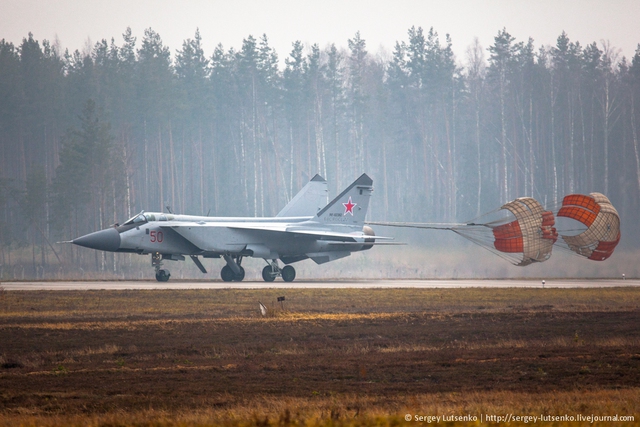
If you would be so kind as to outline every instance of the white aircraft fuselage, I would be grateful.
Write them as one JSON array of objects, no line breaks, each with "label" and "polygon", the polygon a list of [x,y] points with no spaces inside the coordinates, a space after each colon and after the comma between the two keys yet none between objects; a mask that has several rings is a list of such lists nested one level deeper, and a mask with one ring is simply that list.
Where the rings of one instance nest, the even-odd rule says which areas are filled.
[{"label": "white aircraft fuselage", "polygon": [[[370,249],[380,237],[376,237],[372,229],[363,224],[372,190],[372,180],[364,173],[337,197],[321,209],[326,199],[326,181],[317,175],[306,185],[276,217],[247,218],[243,217],[212,217],[170,214],[153,212],[142,212],[124,223],[74,239],[74,244],[98,250],[152,255],[152,264],[156,269],[156,278],[160,281],[167,281],[171,273],[161,268],[163,260],[183,260],[189,255],[201,271],[207,272],[197,257],[210,258],[224,258],[227,264],[220,273],[224,281],[243,280],[244,274],[241,263],[243,257],[263,258],[268,264],[263,271],[264,281],[271,281],[276,277],[282,276],[285,281],[292,281],[295,277],[295,270],[287,264],[308,259],[320,264],[348,256],[353,252]],[[278,259],[287,265],[283,268],[278,267]]]}]

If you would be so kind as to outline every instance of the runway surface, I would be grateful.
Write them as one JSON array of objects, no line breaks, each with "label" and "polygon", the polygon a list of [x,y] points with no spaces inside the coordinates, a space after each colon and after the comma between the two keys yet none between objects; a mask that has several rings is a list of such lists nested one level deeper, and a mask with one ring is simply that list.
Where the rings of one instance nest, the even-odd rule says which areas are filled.
[{"label": "runway surface", "polygon": [[540,279],[524,280],[503,279],[479,280],[466,279],[452,280],[408,280],[386,279],[388,280],[306,281],[297,281],[289,283],[278,281],[267,283],[260,281],[226,282],[214,281],[210,282],[202,281],[174,280],[164,283],[153,281],[26,281],[0,282],[0,288],[8,291],[15,290],[113,290],[136,289],[264,289],[311,288],[466,288],[471,287],[494,288],[507,288],[511,287],[522,288],[581,288],[636,287],[640,286],[640,279],[555,279],[545,280],[544,285]]}]

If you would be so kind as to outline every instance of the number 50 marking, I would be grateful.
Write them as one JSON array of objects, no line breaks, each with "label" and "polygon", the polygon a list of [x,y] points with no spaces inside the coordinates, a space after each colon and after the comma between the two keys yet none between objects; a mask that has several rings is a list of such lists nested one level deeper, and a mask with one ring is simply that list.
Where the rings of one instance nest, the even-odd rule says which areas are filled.
[{"label": "number 50 marking", "polygon": [[150,242],[153,243],[162,243],[164,238],[163,233],[162,231],[150,231]]}]

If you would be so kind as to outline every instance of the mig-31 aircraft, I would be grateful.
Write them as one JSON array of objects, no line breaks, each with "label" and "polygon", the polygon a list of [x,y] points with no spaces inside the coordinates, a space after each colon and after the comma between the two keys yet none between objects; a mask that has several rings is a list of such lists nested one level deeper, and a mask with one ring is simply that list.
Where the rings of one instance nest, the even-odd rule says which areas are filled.
[{"label": "mig-31 aircraft", "polygon": [[[226,263],[221,270],[221,278],[225,281],[242,281],[246,273],[241,265],[244,257],[263,258],[267,264],[262,271],[262,277],[267,282],[274,281],[277,276],[288,282],[294,281],[296,274],[295,269],[289,264],[306,259],[322,264],[348,256],[353,252],[371,249],[372,245],[390,243],[376,241],[393,239],[376,236],[372,229],[364,224],[372,188],[373,180],[364,173],[333,200],[325,206],[327,198],[327,182],[317,174],[275,217],[217,217],[182,215],[163,213],[142,212],[124,223],[74,239],[70,243],[85,247],[104,251],[149,254],[156,271],[156,279],[161,282],[169,280],[170,272],[162,267],[165,260],[183,261],[188,255],[203,273],[207,272],[199,258],[223,258]],[[285,264],[281,268],[277,260]]]}]

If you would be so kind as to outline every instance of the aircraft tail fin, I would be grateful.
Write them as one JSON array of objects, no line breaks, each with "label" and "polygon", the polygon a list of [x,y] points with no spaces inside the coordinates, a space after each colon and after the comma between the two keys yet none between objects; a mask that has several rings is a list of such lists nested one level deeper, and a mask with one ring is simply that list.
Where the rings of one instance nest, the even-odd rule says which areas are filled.
[{"label": "aircraft tail fin", "polygon": [[321,210],[317,213],[316,220],[317,221],[327,225],[334,225],[347,226],[358,231],[362,231],[373,187],[373,181],[368,175],[363,174],[334,199]]},{"label": "aircraft tail fin", "polygon": [[328,194],[327,181],[319,175],[317,173],[289,202],[276,216],[279,217],[291,217],[314,216],[326,205],[328,198]]}]

